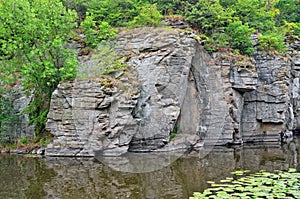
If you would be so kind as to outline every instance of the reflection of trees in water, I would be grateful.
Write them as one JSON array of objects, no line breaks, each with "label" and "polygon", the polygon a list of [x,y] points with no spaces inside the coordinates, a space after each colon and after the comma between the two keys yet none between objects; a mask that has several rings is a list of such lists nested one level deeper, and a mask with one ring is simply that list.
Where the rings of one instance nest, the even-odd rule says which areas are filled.
[{"label": "reflection of trees in water", "polygon": [[46,163],[37,159],[30,158],[26,158],[22,156],[10,155],[0,155],[0,198],[36,198],[36,199],[41,198],[46,195],[46,193],[43,188],[43,185],[51,180],[51,178],[55,176],[55,172],[51,169],[47,168]]}]

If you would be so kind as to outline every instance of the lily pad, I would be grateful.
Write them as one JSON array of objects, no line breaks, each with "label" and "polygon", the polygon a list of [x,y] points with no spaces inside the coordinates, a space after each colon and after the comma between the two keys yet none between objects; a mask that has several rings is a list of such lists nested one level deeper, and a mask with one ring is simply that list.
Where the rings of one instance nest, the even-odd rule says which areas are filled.
[{"label": "lily pad", "polygon": [[288,172],[291,173],[293,173],[297,171],[295,168],[289,168]]},{"label": "lily pad", "polygon": [[250,170],[236,170],[238,171],[231,172],[231,174],[239,176],[243,175],[249,171]]},{"label": "lily pad", "polygon": [[232,178],[227,178],[222,180],[218,183],[210,181],[213,188],[209,188],[202,193],[204,194],[195,193],[191,199],[198,199],[217,198],[223,199],[230,198],[247,198],[251,199],[258,198],[265,198],[269,199],[278,198],[300,198],[300,173],[295,169],[291,168],[287,171],[280,171],[268,172],[263,170],[256,173],[245,176],[249,171],[237,171],[230,173],[239,176],[243,175],[243,177],[235,180]]}]

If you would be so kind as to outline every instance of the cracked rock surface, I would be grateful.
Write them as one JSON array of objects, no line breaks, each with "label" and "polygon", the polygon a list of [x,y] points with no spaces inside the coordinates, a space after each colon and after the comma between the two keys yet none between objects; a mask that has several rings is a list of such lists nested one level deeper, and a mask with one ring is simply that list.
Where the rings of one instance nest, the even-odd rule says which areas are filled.
[{"label": "cracked rock surface", "polygon": [[245,62],[237,61],[231,58],[232,54],[226,52],[209,55],[198,42],[195,35],[179,30],[159,28],[142,28],[121,32],[116,40],[117,46],[114,50],[122,57],[126,57],[126,63],[130,69],[127,73],[129,77],[124,76],[118,77],[115,84],[109,84],[101,79],[81,80],[61,83],[52,96],[51,105],[48,117],[47,128],[54,136],[54,141],[46,148],[46,155],[53,156],[94,156],[96,150],[107,156],[117,156],[129,152],[143,152],[176,150],[207,145],[220,145],[236,143],[259,141],[278,141],[281,136],[287,136],[291,131],[300,128],[299,103],[299,73],[300,69],[299,60],[299,43],[295,42],[289,46],[290,60],[279,56],[267,56],[259,52],[254,55],[252,59]]}]

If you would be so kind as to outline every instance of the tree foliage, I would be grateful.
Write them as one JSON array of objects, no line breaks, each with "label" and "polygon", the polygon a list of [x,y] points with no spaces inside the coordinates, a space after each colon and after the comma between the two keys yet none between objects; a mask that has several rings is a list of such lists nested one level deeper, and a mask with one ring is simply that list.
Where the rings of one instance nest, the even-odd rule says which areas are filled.
[{"label": "tree foliage", "polygon": [[257,29],[258,31],[263,33],[267,31],[273,31],[275,28],[275,16],[279,15],[279,10],[274,7],[275,3],[276,5],[277,0],[238,0],[237,2],[228,8],[234,10],[234,16],[239,18],[243,23],[248,23],[250,27]]},{"label": "tree foliage", "polygon": [[52,93],[60,81],[73,78],[76,74],[77,62],[75,52],[65,48],[63,46],[70,37],[70,32],[74,26],[75,19],[75,15],[72,11],[67,11],[59,0],[36,0],[32,1],[26,0],[0,0],[0,66],[2,77],[2,81],[7,81],[7,77],[14,77],[15,80],[22,78],[22,84],[23,88],[27,93],[27,95],[33,95],[33,100],[25,112],[30,115],[31,122],[35,124],[37,131],[41,131],[44,127],[50,99]]},{"label": "tree foliage", "polygon": [[198,27],[202,31],[207,34],[211,35],[212,34],[216,31],[223,29],[232,21],[232,16],[231,18],[232,13],[221,6],[218,0],[198,0],[200,1],[195,1],[195,3],[187,3],[187,9],[185,13],[187,21],[192,25]]},{"label": "tree foliage", "polygon": [[129,26],[157,26],[159,23],[162,17],[160,13],[157,9],[156,4],[151,4],[146,1],[128,0],[102,0],[100,1],[96,0],[92,0],[83,4],[87,7],[87,11],[92,15],[93,15],[93,19],[97,26],[101,24],[101,23],[106,22],[111,25],[120,27]]},{"label": "tree foliage", "polygon": [[229,24],[226,29],[226,33],[230,36],[230,39],[229,44],[230,42],[230,47],[234,49],[238,49],[241,53],[245,54],[249,54],[252,52],[254,52],[253,43],[249,40],[251,40],[251,36],[255,31],[255,29],[248,26],[248,24],[244,24],[240,21],[236,21],[234,22]]},{"label": "tree foliage", "polygon": [[160,12],[164,15],[171,15],[178,14],[182,15],[185,9],[187,1],[177,0],[149,0],[148,2],[151,4],[157,4],[157,7]]},{"label": "tree foliage", "polygon": [[[188,1],[184,14],[188,22],[198,28],[200,32],[207,35],[215,45],[223,47],[229,45],[232,49],[237,49],[244,54],[248,54],[253,51],[253,47],[250,41],[251,35],[255,30],[260,33],[261,37],[259,44],[264,47],[263,49],[271,49],[275,51],[284,52],[284,39],[285,35],[295,34],[299,36],[300,30],[299,18],[300,2],[297,0],[239,0],[235,1],[231,0],[200,0],[198,1]],[[220,30],[225,30],[224,35],[221,35]],[[266,45],[272,45],[267,48]]]},{"label": "tree foliage", "polygon": [[298,0],[279,0],[279,2],[274,7],[281,11],[280,12],[279,15],[276,16],[276,21],[278,25],[282,25],[285,23],[283,22],[288,22],[299,23],[300,21],[300,1]]},{"label": "tree foliage", "polygon": [[146,4],[139,7],[138,8],[138,13],[139,13],[133,20],[128,23],[131,26],[137,26],[135,27],[142,26],[158,26],[162,17],[162,16],[158,10],[156,4]]},{"label": "tree foliage", "polygon": [[87,13],[87,14],[83,22],[82,22],[80,27],[86,37],[85,42],[87,46],[96,47],[101,41],[115,36],[116,34],[116,30],[110,26],[108,22],[104,21],[103,21],[98,25],[96,25],[97,23],[93,14]]},{"label": "tree foliage", "polygon": [[266,34],[261,36],[258,38],[258,42],[260,50],[267,51],[265,52],[272,51],[284,52],[286,47],[285,48],[284,41],[284,36],[280,34],[276,33],[275,33],[270,32]]},{"label": "tree foliage", "polygon": [[88,8],[88,12],[92,13],[97,24],[99,26],[100,22],[105,21],[114,26],[124,26],[128,23],[126,22],[132,21],[134,17],[138,15],[137,6],[137,5],[134,1],[130,0],[90,0],[85,4]]},{"label": "tree foliage", "polygon": [[[9,107],[11,103],[4,97],[7,92],[6,86],[22,79],[22,86],[28,95],[33,96],[33,100],[25,112],[30,115],[31,122],[36,124],[37,131],[43,130],[49,105],[51,94],[60,81],[74,78],[77,72],[77,60],[75,52],[64,47],[71,37],[74,28],[80,28],[79,32],[85,34],[85,42],[87,47],[96,47],[103,41],[115,36],[117,31],[112,27],[119,27],[158,26],[163,16],[177,14],[199,32],[202,38],[206,40],[206,47],[210,50],[220,48],[230,48],[244,54],[248,54],[254,51],[251,36],[255,31],[259,36],[258,46],[260,50],[284,52],[285,48],[284,41],[286,35],[300,36],[300,0],[189,0],[185,1],[179,0],[0,0],[0,90],[0,112],[0,133],[3,124],[11,121],[9,116],[4,115],[11,112]],[[115,64],[113,68],[107,68],[108,73],[119,69],[122,64]]]},{"label": "tree foliage", "polygon": [[[79,5],[84,5],[88,12],[92,14],[97,27],[104,21],[113,26],[132,26],[157,25],[161,17],[156,12],[159,11],[164,15],[170,15],[177,14],[182,15],[191,26],[199,30],[201,34],[205,34],[210,39],[210,44],[222,47],[228,47],[236,49],[245,54],[249,54],[253,50],[248,32],[253,32],[254,28],[260,35],[270,37],[270,33],[280,34],[279,38],[292,34],[300,36],[300,26],[299,22],[300,16],[300,4],[299,0],[202,0],[189,0],[185,1],[179,0],[90,0],[62,0],[75,7]],[[275,47],[275,50],[281,51],[282,42]],[[238,30],[231,29],[235,26]],[[236,34],[240,34],[236,40]],[[240,33],[245,33],[245,37]],[[157,7],[154,9],[154,4]]]},{"label": "tree foliage", "polygon": [[87,7],[84,5],[90,0],[61,0],[63,4],[66,8],[68,10],[75,10],[78,16],[77,21],[77,25],[80,26],[80,23],[84,20],[86,15],[85,15],[87,11]]}]

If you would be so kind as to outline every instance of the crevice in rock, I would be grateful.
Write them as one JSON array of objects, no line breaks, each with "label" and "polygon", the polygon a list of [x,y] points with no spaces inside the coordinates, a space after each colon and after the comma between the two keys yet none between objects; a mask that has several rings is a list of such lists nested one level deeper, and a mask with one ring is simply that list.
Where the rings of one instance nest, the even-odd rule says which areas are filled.
[{"label": "crevice in rock", "polygon": [[[49,113],[47,127],[55,137],[54,144],[49,148],[49,154],[71,154],[72,146],[84,147],[80,154],[93,155],[93,150],[104,150],[107,155],[120,155],[128,151],[137,152],[149,152],[159,150],[170,150],[174,148],[209,145],[239,144],[243,142],[270,141],[275,142],[280,138],[280,133],[285,136],[293,130],[297,132],[300,128],[299,77],[299,58],[293,58],[294,64],[279,58],[263,57],[257,52],[255,65],[236,66],[229,52],[217,52],[209,55],[192,36],[175,31],[166,32],[156,29],[152,31],[121,33],[118,40],[120,44],[119,50],[130,55],[127,65],[134,68],[136,76],[134,80],[140,84],[140,89],[132,85],[130,92],[125,93],[123,89],[109,88],[92,81],[63,82],[53,94]],[[170,143],[169,136],[179,125],[180,132]],[[132,82],[127,79],[121,82],[123,86]],[[298,56],[299,52],[292,49],[293,56]],[[70,99],[76,100],[70,104]],[[94,120],[88,121],[89,116]]]}]

